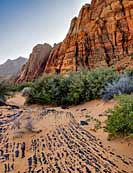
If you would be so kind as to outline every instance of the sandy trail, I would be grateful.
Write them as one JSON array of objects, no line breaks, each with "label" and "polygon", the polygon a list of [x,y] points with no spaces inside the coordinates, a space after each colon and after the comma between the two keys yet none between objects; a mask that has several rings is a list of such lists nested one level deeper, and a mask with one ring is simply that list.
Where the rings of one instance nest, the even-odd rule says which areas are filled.
[{"label": "sandy trail", "polygon": [[[63,110],[59,107],[55,108],[45,108],[42,106],[37,106],[23,107],[25,99],[19,94],[7,101],[22,107],[18,110],[8,110],[6,107],[1,109],[0,121],[3,120],[4,124],[0,124],[0,129],[2,129],[0,137],[0,173],[8,172],[15,173],[42,173],[46,172],[53,173],[98,173],[133,173],[133,149],[132,151],[133,144],[132,140],[125,141],[124,139],[119,139],[111,141],[107,141],[107,133],[103,129],[106,120],[105,111],[117,104],[113,101],[107,103],[97,100],[77,106],[71,107],[67,110]],[[16,115],[16,119],[19,119],[20,123],[20,129],[22,130],[29,116],[32,117],[33,128],[37,131],[30,132],[26,131],[22,134],[16,137],[18,130],[15,126],[13,130],[14,114]],[[81,126],[80,123],[81,120],[88,120],[88,126]],[[23,144],[25,145],[24,156],[23,158],[22,156]],[[100,122],[99,127],[95,126]]]}]

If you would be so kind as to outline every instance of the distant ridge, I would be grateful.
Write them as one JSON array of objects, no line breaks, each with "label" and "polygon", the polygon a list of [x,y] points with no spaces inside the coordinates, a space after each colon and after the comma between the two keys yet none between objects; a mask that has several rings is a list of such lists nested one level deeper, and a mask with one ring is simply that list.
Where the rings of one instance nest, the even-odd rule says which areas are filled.
[{"label": "distant ridge", "polygon": [[13,76],[17,75],[20,70],[23,64],[24,65],[27,61],[27,59],[23,57],[18,57],[17,59],[13,60],[8,59],[6,62],[0,65],[0,76]]}]

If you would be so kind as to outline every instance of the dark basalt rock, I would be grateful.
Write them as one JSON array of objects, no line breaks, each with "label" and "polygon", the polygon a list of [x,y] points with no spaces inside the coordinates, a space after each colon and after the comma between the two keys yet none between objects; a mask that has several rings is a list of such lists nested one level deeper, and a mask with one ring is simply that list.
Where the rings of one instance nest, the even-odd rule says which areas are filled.
[{"label": "dark basalt rock", "polygon": [[85,126],[83,125],[88,125],[88,122],[86,121],[80,121],[80,125]]}]

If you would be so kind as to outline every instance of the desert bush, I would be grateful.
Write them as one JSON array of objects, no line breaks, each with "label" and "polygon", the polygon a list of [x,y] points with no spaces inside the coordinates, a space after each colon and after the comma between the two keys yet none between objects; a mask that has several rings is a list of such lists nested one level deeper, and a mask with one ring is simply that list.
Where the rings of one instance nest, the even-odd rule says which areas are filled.
[{"label": "desert bush", "polygon": [[117,76],[116,72],[112,69],[107,69],[99,68],[101,69],[97,69],[90,71],[81,72],[81,80],[83,80],[84,84],[84,92],[86,100],[90,100],[98,98],[100,98],[101,94],[109,82],[112,82],[119,77]]},{"label": "desert bush", "polygon": [[[27,102],[32,104],[33,103],[45,104],[49,104],[53,99],[53,97],[51,91],[51,84],[52,76],[44,76],[46,77],[42,77],[36,80],[32,88],[31,94],[30,95],[27,99]],[[52,102],[51,104],[53,104]]]},{"label": "desert bush", "polygon": [[65,76],[60,75],[46,76],[35,81],[34,85],[33,83],[31,94],[28,98],[28,103],[37,103],[46,104],[65,105],[69,105],[78,104],[92,99],[99,98],[101,94],[101,90],[104,90],[108,82],[112,82],[117,76],[115,72],[113,70],[109,69],[95,69],[97,70],[89,71],[86,70],[78,72],[69,74]]},{"label": "desert bush", "polygon": [[27,88],[31,88],[33,86],[33,82],[23,82],[25,83],[18,84],[14,84],[10,85],[10,91],[15,92],[19,92],[23,90],[23,89],[29,87]]},{"label": "desert bush", "polygon": [[0,82],[0,99],[5,100],[6,96],[10,95],[9,94],[9,87],[6,83],[2,82]]},{"label": "desert bush", "polygon": [[71,80],[70,78],[64,78],[63,76],[59,75],[55,75],[53,76],[46,76],[43,78],[41,78],[34,83],[34,87],[33,88],[32,93],[28,99],[28,102],[31,103],[51,104],[55,104],[56,103],[57,105],[64,104],[67,102],[67,97],[66,99],[68,92],[69,88],[68,87]]},{"label": "desert bush", "polygon": [[32,82],[29,82],[21,84],[10,84],[10,83],[5,81],[1,81],[0,84],[0,99],[5,100],[7,96],[11,96],[15,93],[13,92],[21,91],[26,87],[27,87],[31,88],[33,84]]},{"label": "desert bush", "polygon": [[83,80],[81,78],[80,73],[75,73],[71,74],[68,74],[70,75],[65,78],[64,79],[63,85],[66,87],[65,90],[66,95],[64,96],[63,96],[62,100],[63,100],[62,104],[66,104],[70,105],[75,104],[75,105],[79,104],[84,101],[85,97],[84,99],[84,88],[85,86]]},{"label": "desert bush", "polygon": [[102,99],[106,101],[111,99],[116,95],[129,94],[133,92],[133,74],[132,76],[130,72],[130,76],[128,72],[128,74],[125,74],[121,76],[120,77],[119,79],[112,82],[113,83],[108,83],[108,84],[103,93],[102,94]]},{"label": "desert bush", "polygon": [[108,115],[107,126],[107,130],[112,136],[123,135],[129,135],[133,133],[133,95],[122,95],[117,98],[118,100],[118,105],[115,106],[114,109],[109,110]]}]

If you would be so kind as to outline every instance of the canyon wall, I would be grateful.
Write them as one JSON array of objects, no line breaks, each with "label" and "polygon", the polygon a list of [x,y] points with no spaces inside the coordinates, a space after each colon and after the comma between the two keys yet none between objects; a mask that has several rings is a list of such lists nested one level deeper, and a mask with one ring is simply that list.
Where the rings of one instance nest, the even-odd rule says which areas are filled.
[{"label": "canyon wall", "polygon": [[[108,67],[120,62],[124,58],[129,56],[133,51],[133,0],[92,0],[91,4],[85,4],[80,11],[79,16],[72,19],[69,31],[64,41],[54,46],[54,47],[50,52],[50,54],[47,59],[46,65],[41,68],[41,73],[57,73],[65,73],[71,71],[76,71],[80,69],[85,68],[90,69],[103,66]],[[24,79],[32,79],[32,77],[36,77],[39,75],[32,75],[34,74],[31,69],[30,73],[30,77]],[[37,58],[35,58],[35,64],[36,74],[41,74],[36,71],[40,68],[36,64]],[[32,59],[32,57],[29,58]]]},{"label": "canyon wall", "polygon": [[54,48],[50,55],[44,72],[49,73],[54,73],[58,71],[62,73],[65,73],[72,70],[78,70],[82,68],[87,68],[89,69],[101,66],[111,66],[122,60],[122,58],[126,57],[133,52],[133,1],[129,0],[92,0],[91,5],[87,4],[83,6],[80,12],[78,17],[73,18],[69,31],[64,41],[60,44]]},{"label": "canyon wall", "polygon": [[52,48],[49,44],[45,43],[46,44],[39,44],[34,47],[31,54],[30,55],[28,62],[24,65],[23,66],[16,80],[17,83],[19,83],[27,81],[33,80],[37,78],[42,75],[42,74],[44,70],[49,56],[52,49]]}]

